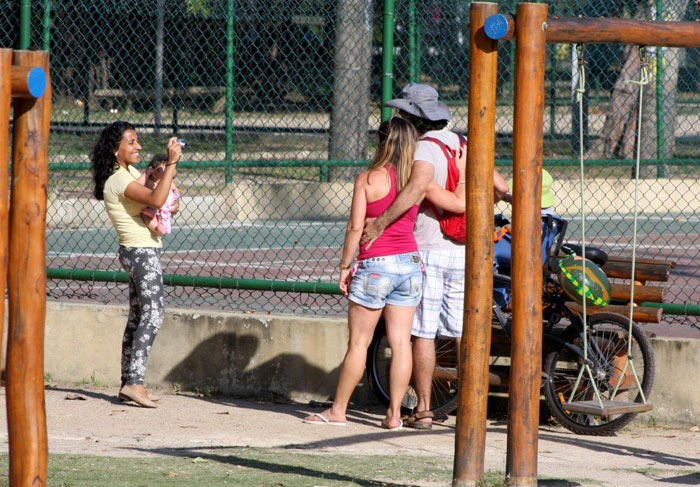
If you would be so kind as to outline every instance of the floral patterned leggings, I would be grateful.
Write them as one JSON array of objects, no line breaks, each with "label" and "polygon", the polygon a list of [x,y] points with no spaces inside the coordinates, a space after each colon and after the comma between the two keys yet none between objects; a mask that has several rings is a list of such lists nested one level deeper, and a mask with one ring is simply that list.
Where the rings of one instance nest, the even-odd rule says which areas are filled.
[{"label": "floral patterned leggings", "polygon": [[146,365],[153,342],[163,322],[164,314],[164,291],[160,256],[161,250],[158,248],[120,247],[118,254],[121,265],[130,276],[129,285],[129,313],[122,343],[121,370],[121,380],[122,386],[126,384],[145,384],[145,377]]}]

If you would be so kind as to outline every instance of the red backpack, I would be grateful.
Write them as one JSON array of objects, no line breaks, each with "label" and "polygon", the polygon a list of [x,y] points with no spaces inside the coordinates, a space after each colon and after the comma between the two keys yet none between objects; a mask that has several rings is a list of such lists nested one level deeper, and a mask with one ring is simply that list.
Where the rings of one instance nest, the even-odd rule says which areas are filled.
[{"label": "red backpack", "polygon": [[[465,213],[458,214],[439,209],[434,205],[426,200],[426,206],[430,207],[437,218],[441,229],[444,235],[457,243],[466,244],[466,218]],[[425,137],[420,140],[431,142],[437,144],[442,150],[447,160],[447,176],[445,186],[446,191],[455,191],[459,178],[459,170],[456,164],[456,159],[457,153],[448,147],[438,139],[430,137]],[[467,144],[466,138],[459,134],[460,147],[464,148]]]}]

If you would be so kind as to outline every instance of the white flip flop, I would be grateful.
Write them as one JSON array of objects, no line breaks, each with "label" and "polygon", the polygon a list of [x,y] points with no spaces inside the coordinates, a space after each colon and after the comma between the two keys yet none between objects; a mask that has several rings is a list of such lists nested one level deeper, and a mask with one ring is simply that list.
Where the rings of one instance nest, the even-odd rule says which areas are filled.
[{"label": "white flip flop", "polygon": [[400,424],[396,427],[391,428],[387,426],[383,423],[381,423],[381,426],[385,429],[389,431],[399,431],[403,429],[403,422],[400,418],[399,423]]},{"label": "white flip flop", "polygon": [[317,417],[321,419],[321,421],[314,420],[308,419],[304,419],[303,422],[309,424],[325,425],[332,426],[345,426],[347,422],[340,422],[330,421],[324,416],[320,413],[315,413],[311,416]]}]

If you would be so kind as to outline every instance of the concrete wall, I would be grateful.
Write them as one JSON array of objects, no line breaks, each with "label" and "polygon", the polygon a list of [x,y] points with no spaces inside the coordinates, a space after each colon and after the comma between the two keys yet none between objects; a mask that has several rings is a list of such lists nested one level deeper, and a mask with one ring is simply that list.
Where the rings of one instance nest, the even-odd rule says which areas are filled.
[{"label": "concrete wall", "polygon": [[[193,196],[184,191],[176,224],[180,226],[261,219],[308,219],[312,220],[345,219],[349,216],[353,182],[267,182],[241,181],[223,187],[220,191],[200,196]],[[48,228],[80,227],[87,225],[102,225],[111,227],[103,202],[90,198],[58,198],[50,193],[47,217]]]},{"label": "concrete wall", "polygon": [[[216,392],[243,397],[282,398],[300,402],[327,400],[333,396],[348,337],[346,319],[262,315],[186,310],[170,310],[154,346],[148,367],[147,380],[150,385],[168,388],[177,383],[184,389]],[[57,383],[69,383],[94,380],[117,387],[119,383],[120,344],[127,313],[126,307],[51,301],[47,304],[45,369]],[[657,422],[699,424],[700,420],[700,389],[696,383],[700,373],[700,339],[654,338],[652,342],[655,350],[656,374],[651,399],[655,410],[639,418],[643,421],[652,417]],[[375,400],[366,384],[360,385],[353,400],[359,403]]]},{"label": "concrete wall", "polygon": [[[325,319],[227,313],[201,312],[193,310],[172,310],[167,312],[165,322],[155,342],[148,365],[147,382],[152,385],[169,388],[175,384],[185,389],[207,391],[245,397],[282,397],[301,402],[312,400],[326,400],[335,389],[339,365],[344,355],[348,336],[346,322],[342,319]],[[78,382],[93,377],[101,383],[118,387],[120,374],[120,353],[121,339],[127,316],[127,307],[83,304],[51,301],[47,305],[45,363],[45,370],[56,382]],[[359,391],[356,399],[363,399],[367,393]]]},{"label": "concrete wall", "polygon": [[700,377],[700,339],[653,338],[652,341],[656,366],[655,380],[650,401],[654,406],[654,410],[650,413],[654,418],[667,419],[696,424],[700,424],[700,387],[697,382]]},{"label": "concrete wall", "polygon": [[[218,193],[212,192],[203,196],[194,196],[183,193],[180,213],[177,218],[177,226],[216,222],[239,221],[258,219],[345,219],[349,216],[353,182],[274,182],[240,181],[223,187]],[[642,179],[640,183],[640,213],[645,214],[691,214],[700,212],[700,198],[686,198],[686,194],[700,194],[700,182],[674,179]],[[81,226],[100,223],[110,227],[103,203],[90,198],[68,198],[60,199],[50,193],[47,220],[48,227]],[[624,179],[620,181],[592,178],[587,181],[588,197],[586,201],[586,211],[590,213],[613,213],[624,214],[632,212],[634,182]],[[579,194],[578,182],[574,180],[555,180],[552,189],[555,195]],[[579,213],[578,198],[570,198],[566,203],[568,213]],[[509,205],[498,205],[498,211],[509,213]],[[672,192],[679,184],[685,189],[681,192]]]}]

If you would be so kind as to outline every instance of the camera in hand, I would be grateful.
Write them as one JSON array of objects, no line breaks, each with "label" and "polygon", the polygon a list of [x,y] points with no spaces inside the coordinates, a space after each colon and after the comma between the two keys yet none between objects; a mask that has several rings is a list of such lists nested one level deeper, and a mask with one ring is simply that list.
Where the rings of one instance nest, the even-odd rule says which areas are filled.
[{"label": "camera in hand", "polygon": [[181,145],[183,149],[184,149],[186,145],[186,141],[184,139],[178,138],[177,137],[176,142]]}]

